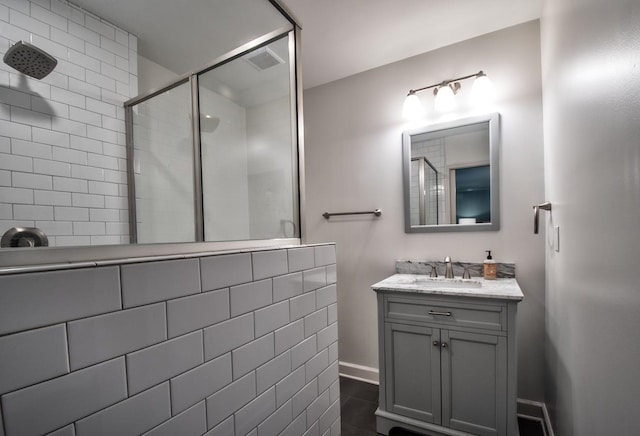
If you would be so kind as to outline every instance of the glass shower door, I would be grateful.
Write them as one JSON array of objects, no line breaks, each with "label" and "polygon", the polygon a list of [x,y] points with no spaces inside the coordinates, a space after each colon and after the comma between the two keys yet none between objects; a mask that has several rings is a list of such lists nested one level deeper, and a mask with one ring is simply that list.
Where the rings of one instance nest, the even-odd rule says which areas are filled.
[{"label": "glass shower door", "polygon": [[289,34],[198,76],[199,89],[204,237],[205,241],[227,241],[290,238],[298,236],[296,194],[297,175],[295,171],[297,159],[294,137],[295,127],[294,122],[290,46],[292,35]]},{"label": "glass shower door", "polygon": [[298,158],[295,65],[295,32],[284,30],[265,36],[245,51],[239,51],[161,90],[153,92],[131,103],[127,115],[129,130],[129,179],[131,222],[132,241],[140,243],[193,242],[221,242],[299,238],[299,219]]},{"label": "glass shower door", "polygon": [[195,242],[194,213],[194,166],[191,112],[191,95],[189,83],[185,82],[135,106],[132,111],[134,155],[132,164],[135,181],[135,207],[137,238],[137,243],[180,242]]}]

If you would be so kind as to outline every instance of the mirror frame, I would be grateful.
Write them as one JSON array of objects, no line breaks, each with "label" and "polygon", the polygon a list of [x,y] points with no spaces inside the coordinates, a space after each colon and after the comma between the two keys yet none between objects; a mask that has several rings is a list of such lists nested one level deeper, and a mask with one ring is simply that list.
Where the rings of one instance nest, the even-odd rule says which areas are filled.
[{"label": "mirror frame", "polygon": [[[499,151],[500,117],[498,112],[489,114],[458,119],[440,123],[424,125],[404,131],[402,135],[403,194],[404,202],[404,211],[405,233],[454,232],[479,231],[496,231],[500,229],[500,214]],[[410,206],[410,178],[411,140],[412,136],[469,125],[477,124],[489,122],[490,173],[490,201],[491,223],[465,224],[411,225]]]}]

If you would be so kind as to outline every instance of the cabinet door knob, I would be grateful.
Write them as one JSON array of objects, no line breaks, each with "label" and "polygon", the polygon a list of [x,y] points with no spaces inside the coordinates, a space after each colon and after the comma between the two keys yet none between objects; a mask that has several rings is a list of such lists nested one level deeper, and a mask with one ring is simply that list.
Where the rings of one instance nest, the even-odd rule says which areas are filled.
[{"label": "cabinet door knob", "polygon": [[436,340],[437,341],[433,341],[433,346],[437,346],[436,347],[440,346],[440,342]]},{"label": "cabinet door knob", "polygon": [[442,348],[447,348],[448,344],[446,342],[442,342],[441,344]]}]

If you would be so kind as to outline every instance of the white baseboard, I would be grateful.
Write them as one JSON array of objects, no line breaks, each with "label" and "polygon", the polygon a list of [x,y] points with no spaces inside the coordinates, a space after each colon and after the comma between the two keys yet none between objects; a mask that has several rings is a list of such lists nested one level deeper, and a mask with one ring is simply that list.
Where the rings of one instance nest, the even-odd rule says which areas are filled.
[{"label": "white baseboard", "polygon": [[[522,399],[518,399],[518,416],[524,418],[541,422],[545,436],[554,436],[554,433],[551,424],[549,415],[545,403]],[[523,411],[523,409],[528,409],[528,412]],[[529,411],[534,410],[533,414]]]},{"label": "white baseboard", "polygon": [[361,365],[345,362],[339,361],[339,375],[345,377],[369,383],[379,385],[379,372],[377,368],[369,367]]}]

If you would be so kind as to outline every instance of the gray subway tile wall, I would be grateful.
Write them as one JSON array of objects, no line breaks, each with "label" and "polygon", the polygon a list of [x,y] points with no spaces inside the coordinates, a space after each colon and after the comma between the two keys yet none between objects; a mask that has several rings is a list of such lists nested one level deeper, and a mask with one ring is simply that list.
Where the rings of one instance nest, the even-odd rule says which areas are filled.
[{"label": "gray subway tile wall", "polygon": [[0,338],[0,394],[8,392],[65,374],[69,372],[69,360],[67,350],[67,340],[64,323],[53,326],[29,331]]},{"label": "gray subway tile wall", "polygon": [[238,348],[232,351],[233,367],[233,374],[235,379],[249,372],[254,370],[259,366],[273,358],[275,354],[274,336],[272,332],[264,336]]},{"label": "gray subway tile wall", "polygon": [[278,407],[290,399],[305,386],[305,380],[304,367],[300,367],[276,384],[276,403]]},{"label": "gray subway tile wall", "polygon": [[[70,346],[70,365],[72,370],[78,369],[158,343],[167,339],[166,330],[166,311],[164,302],[151,305],[114,312],[67,323],[67,330]],[[100,344],[99,348],[95,344]]]},{"label": "gray subway tile wall", "polygon": [[305,270],[310,269],[316,266],[315,261],[315,249],[311,247],[303,247],[301,248],[288,250],[289,271],[296,272]]},{"label": "gray subway tile wall", "polygon": [[[295,436],[303,434],[305,432],[306,422],[306,417],[304,414],[300,414],[297,419],[296,417],[284,430],[279,436]],[[333,434],[340,434],[339,428]]]},{"label": "gray subway tile wall", "polygon": [[[307,407],[305,412],[307,416],[307,422],[316,422],[324,412],[328,410],[331,405],[329,391],[326,391],[321,394]],[[326,428],[319,433],[322,434],[325,432]]]},{"label": "gray subway tile wall", "polygon": [[203,436],[226,436],[235,434],[234,422],[234,418],[235,417],[231,416],[225,420],[221,423],[216,426],[211,430]]},{"label": "gray subway tile wall", "polygon": [[296,273],[273,278],[273,296],[274,302],[281,301],[302,294],[303,290],[303,279],[302,272],[298,272]]},{"label": "gray subway tile wall", "polygon": [[[108,267],[77,270],[72,270],[36,273],[27,275],[5,276],[0,277],[0,305],[3,310],[3,315],[0,319],[0,334],[4,334],[100,314],[121,309],[121,299],[119,287],[119,271],[117,267]],[[23,316],[26,312],[30,316]],[[73,282],[75,286],[68,285]]]},{"label": "gray subway tile wall", "polygon": [[165,382],[141,393],[130,397],[124,401],[102,410],[76,422],[75,425],[77,436],[136,436],[162,423],[171,417],[169,393],[169,383]]},{"label": "gray subway tile wall", "polygon": [[229,299],[229,293],[228,289],[224,289],[168,301],[167,306],[168,336],[173,337],[212,325],[230,318]]},{"label": "gray subway tile wall", "polygon": [[255,338],[254,333],[254,315],[252,313],[240,316],[204,329],[204,338],[205,360],[209,360],[247,343]]},{"label": "gray subway tile wall", "polygon": [[[175,261],[159,261],[47,272],[1,275],[0,285],[0,436],[56,434],[77,436],[106,434],[189,435],[296,435],[339,435],[339,397],[335,281],[302,294],[302,276],[308,270],[323,270],[325,275],[335,264],[318,265],[336,257],[333,244],[247,253],[203,256]],[[54,316],[47,312],[52,304]]]},{"label": "gray subway tile wall", "polygon": [[291,299],[290,300],[290,314],[291,320],[294,320],[302,318],[311,313],[315,310],[316,300],[314,293],[307,293]]},{"label": "gray subway tile wall", "polygon": [[19,390],[2,395],[2,411],[7,435],[37,435],[47,433],[127,398],[126,389],[124,357],[115,359]]},{"label": "gray subway tile wall", "polygon": [[327,312],[326,308],[323,308],[305,317],[304,320],[305,337],[308,337],[316,333],[323,328],[327,326]]},{"label": "gray subway tile wall", "polygon": [[198,259],[182,259],[176,260],[125,265],[121,266],[121,275],[123,302],[123,307],[132,307],[193,294],[200,292],[199,267]]},{"label": "gray subway tile wall", "polygon": [[276,411],[275,392],[275,387],[272,387],[267,391],[259,395],[242,408],[236,412],[236,421],[235,425],[236,429],[236,434],[240,434],[245,435],[252,431],[260,423]]},{"label": "gray subway tile wall", "polygon": [[251,253],[242,253],[200,259],[201,282],[203,291],[213,290],[240,284],[251,282],[253,278]]},{"label": "gray subway tile wall", "polygon": [[290,401],[278,409],[260,424],[257,426],[258,435],[279,435],[292,420],[292,402]]},{"label": "gray subway tile wall", "polygon": [[184,410],[204,398],[206,398],[233,381],[231,358],[231,352],[221,356],[176,377],[171,380],[171,390],[172,410],[174,414]]},{"label": "gray subway tile wall", "polygon": [[317,350],[317,340],[315,336],[312,336],[294,346],[291,350],[292,354],[292,368],[294,369],[303,364],[316,354]]},{"label": "gray subway tile wall", "polygon": [[327,246],[321,246],[315,247],[314,256],[315,254],[315,267],[324,266],[330,266],[336,264],[336,253],[335,246],[325,245]]},{"label": "gray subway tile wall", "polygon": [[304,292],[308,292],[319,288],[327,284],[326,277],[326,268],[318,268],[314,269],[303,271],[303,284]]},{"label": "gray subway tile wall", "polygon": [[305,363],[305,371],[306,381],[308,382],[317,378],[318,375],[329,365],[328,358],[328,351],[329,350],[325,349]]},{"label": "gray subway tile wall", "polygon": [[287,274],[289,272],[288,265],[287,250],[277,250],[273,251],[252,253],[253,273],[255,280]]},{"label": "gray subway tile wall", "polygon": [[289,301],[284,301],[255,311],[255,336],[258,337],[270,332],[274,331],[279,328],[287,325],[290,321]]},{"label": "gray subway tile wall", "polygon": [[0,403],[0,436],[5,436],[4,429],[4,424],[2,416],[2,408]]},{"label": "gray subway tile wall", "polygon": [[[76,436],[75,429],[74,425],[72,424],[64,427],[56,431],[50,433],[46,436]],[[0,435],[3,434],[0,431]]]},{"label": "gray subway tile wall", "polygon": [[290,349],[304,339],[304,327],[303,320],[298,320],[287,325],[275,331],[275,349],[277,355],[284,351]]},{"label": "gray subway tile wall", "polygon": [[177,415],[159,426],[148,432],[144,433],[144,436],[200,436],[206,432],[206,414],[205,401],[201,402],[187,410]]},{"label": "gray subway tile wall", "polygon": [[318,396],[318,389],[317,384],[313,383],[308,383],[293,396],[293,414],[296,415],[302,413]]},{"label": "gray subway tile wall", "polygon": [[255,372],[252,372],[233,382],[206,399],[207,405],[207,418],[208,426],[214,426],[223,421],[229,415],[240,409],[250,401],[256,397],[256,381]]},{"label": "gray subway tile wall", "polygon": [[273,280],[268,279],[230,287],[230,299],[231,315],[235,316],[252,311],[270,305],[273,301]]},{"label": "gray subway tile wall", "polygon": [[303,435],[304,436],[315,436],[320,435],[319,431],[319,427],[317,421],[313,426],[308,429]]},{"label": "gray subway tile wall", "polygon": [[204,363],[202,332],[198,331],[137,351],[126,356],[127,368],[127,375],[129,394],[134,394],[187,371],[199,365]]},{"label": "gray subway tile wall", "polygon": [[256,369],[257,383],[257,393],[260,394],[277,383],[277,382],[281,380],[286,376],[291,373],[291,358],[290,351],[287,351]]}]

